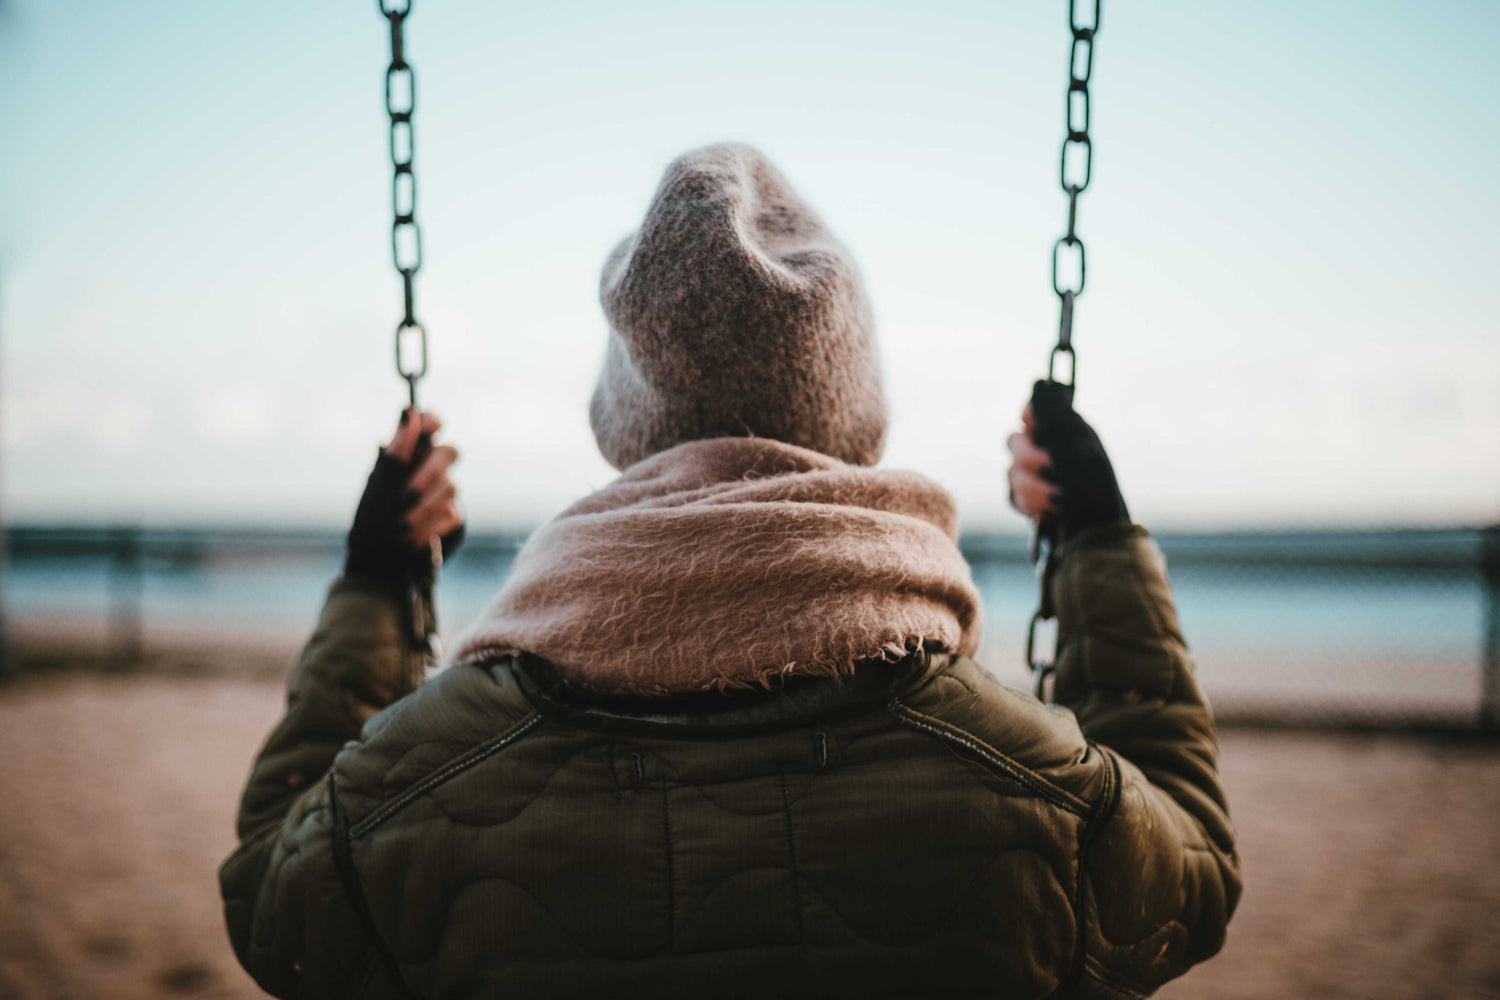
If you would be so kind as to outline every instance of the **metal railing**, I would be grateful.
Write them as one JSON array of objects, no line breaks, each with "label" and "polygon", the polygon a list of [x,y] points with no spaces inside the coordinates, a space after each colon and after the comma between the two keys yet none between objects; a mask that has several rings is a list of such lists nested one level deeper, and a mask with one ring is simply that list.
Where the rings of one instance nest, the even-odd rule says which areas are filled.
[{"label": "metal railing", "polygon": [[[1326,531],[1159,535],[1199,674],[1222,719],[1278,724],[1416,726],[1500,729],[1500,527],[1413,531]],[[3,587],[6,665],[26,665],[38,633],[63,650],[51,662],[67,661],[69,649],[118,670],[156,661],[165,638],[180,626],[221,638],[223,644],[276,629],[292,644],[311,624],[320,591],[338,570],[343,538],[334,532],[15,526],[6,531]],[[1005,682],[1026,686],[1021,650],[1035,582],[1022,536],[969,534],[961,543],[986,600],[986,642],[979,659]],[[474,616],[503,578],[522,535],[476,532],[447,567],[440,594],[447,621],[458,628]]]}]

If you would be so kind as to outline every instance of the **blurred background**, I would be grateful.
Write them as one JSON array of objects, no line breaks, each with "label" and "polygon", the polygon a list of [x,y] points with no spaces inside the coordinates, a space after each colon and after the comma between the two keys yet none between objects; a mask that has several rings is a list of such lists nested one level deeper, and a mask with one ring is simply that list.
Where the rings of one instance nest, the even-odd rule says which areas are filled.
[{"label": "blurred background", "polygon": [[[1500,10],[1490,2],[1105,2],[1092,81],[1093,178],[1078,211],[1090,269],[1075,321],[1080,409],[1102,432],[1135,515],[1161,538],[1201,677],[1224,723],[1224,766],[1245,844],[1249,888],[1224,956],[1163,992],[1170,996],[1500,996],[1500,836],[1500,288],[1496,282],[1499,69],[1489,48]],[[342,537],[370,464],[406,399],[391,358],[402,293],[391,260],[391,186],[384,84],[390,31],[371,0],[299,5],[0,0],[0,135],[0,517],[3,521],[0,794],[19,807],[0,817],[0,996],[254,995],[223,943],[211,870],[232,844],[233,803],[256,745],[277,714],[282,679],[340,562]],[[1049,253],[1067,218],[1058,172],[1069,42],[1067,3],[683,2],[506,4],[418,0],[405,32],[417,82],[415,159],[424,256],[416,291],[432,347],[422,400],[445,418],[473,533],[439,586],[445,634],[458,633],[499,585],[525,533],[613,475],[595,450],[585,411],[605,342],[596,284],[605,253],[638,223],[666,163],[688,147],[729,139],[758,145],[822,214],[860,261],[876,311],[893,419],[885,466],[919,469],[955,492],[986,611],[985,664],[1009,684],[1026,685],[1020,646],[1035,596],[1022,519],[1006,505],[1004,444],[1058,329]]]}]

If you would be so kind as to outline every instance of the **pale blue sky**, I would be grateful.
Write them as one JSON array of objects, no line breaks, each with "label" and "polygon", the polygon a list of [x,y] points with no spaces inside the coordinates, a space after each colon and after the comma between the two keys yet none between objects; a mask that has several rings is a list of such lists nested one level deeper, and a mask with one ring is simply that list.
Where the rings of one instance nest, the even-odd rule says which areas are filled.
[{"label": "pale blue sky", "polygon": [[[418,163],[425,256],[418,303],[433,337],[433,372],[423,391],[467,453],[459,476],[473,520],[484,527],[532,524],[612,475],[595,451],[584,411],[605,340],[595,285],[605,251],[638,221],[666,161],[695,144],[734,138],[763,148],[859,258],[876,307],[894,415],[887,465],[919,468],[955,490],[968,527],[1022,529],[1005,504],[1003,441],[1056,332],[1047,263],[1066,205],[1055,178],[1068,38],[1061,2],[499,3],[417,0],[407,39],[419,76]],[[1101,429],[1138,518],[1158,527],[1455,523],[1500,520],[1500,320],[1496,30],[1500,7],[1491,3],[1107,2],[1094,76],[1095,182],[1080,207],[1091,272],[1077,318],[1081,408]],[[0,160],[0,499],[9,518],[337,524],[348,516],[374,450],[403,400],[389,357],[400,287],[389,263],[389,172],[381,92],[387,37],[372,0],[285,5],[11,0],[0,9],[3,156]]]}]

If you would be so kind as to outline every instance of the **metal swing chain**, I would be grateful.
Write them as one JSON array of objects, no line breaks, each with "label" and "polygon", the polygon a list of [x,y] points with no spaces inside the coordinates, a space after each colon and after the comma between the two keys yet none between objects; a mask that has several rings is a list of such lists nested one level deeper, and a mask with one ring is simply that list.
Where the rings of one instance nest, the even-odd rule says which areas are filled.
[{"label": "metal swing chain", "polygon": [[[416,219],[416,178],[414,170],[415,140],[413,122],[416,93],[414,68],[405,59],[403,34],[404,20],[411,12],[411,0],[395,3],[377,0],[377,9],[389,22],[391,59],[386,71],[385,100],[389,121],[389,148],[392,167],[392,257],[394,265],[402,280],[404,310],[395,332],[395,355],[398,374],[408,383],[411,406],[417,406],[417,382],[426,375],[428,364],[426,328],[415,317],[414,280],[422,265],[421,231]],[[408,361],[408,341],[416,357]]]},{"label": "metal swing chain", "polygon": [[[1069,0],[1069,25],[1072,37],[1069,58],[1069,76],[1065,99],[1065,135],[1060,152],[1059,181],[1068,201],[1066,233],[1054,243],[1052,254],[1052,287],[1060,302],[1058,339],[1049,356],[1047,379],[1072,387],[1076,379],[1076,356],[1071,339],[1075,301],[1084,291],[1086,280],[1086,257],[1084,244],[1077,233],[1078,198],[1090,183],[1092,163],[1090,84],[1094,59],[1094,44],[1101,25],[1101,0]],[[1042,656],[1036,640],[1039,624],[1056,616],[1051,597],[1053,555],[1057,540],[1057,525],[1050,517],[1033,527],[1031,558],[1036,565],[1040,592],[1038,609],[1031,619],[1026,646],[1026,660],[1034,676],[1037,697],[1047,701],[1047,682],[1055,673],[1055,648],[1051,656]],[[1077,257],[1077,284],[1064,286],[1060,277],[1065,253]],[[1068,355],[1067,379],[1064,384],[1057,369],[1060,355]],[[1093,12],[1091,22],[1079,23],[1080,6],[1086,9],[1091,1]]]},{"label": "metal swing chain", "polygon": [[[402,280],[404,312],[395,332],[395,354],[397,373],[407,382],[411,408],[417,408],[417,383],[427,374],[428,362],[427,332],[415,315],[414,281],[422,263],[421,231],[416,218],[416,178],[414,170],[415,140],[413,122],[416,94],[414,69],[404,58],[404,20],[410,14],[412,0],[376,0],[378,12],[389,21],[391,58],[385,77],[385,100],[389,121],[389,148],[392,167],[392,261]],[[413,647],[427,657],[438,656],[436,609],[432,588],[442,560],[441,540],[432,540],[430,572],[420,574],[409,587]],[[408,344],[416,357],[408,360]]]},{"label": "metal swing chain", "polygon": [[[1068,386],[1073,384],[1076,371],[1076,359],[1071,341],[1074,303],[1084,290],[1086,282],[1086,257],[1084,245],[1076,230],[1079,196],[1090,186],[1092,161],[1090,84],[1094,58],[1094,41],[1100,26],[1101,0],[1092,0],[1093,18],[1089,25],[1080,25],[1078,18],[1078,7],[1089,0],[1070,0],[1069,23],[1072,36],[1069,59],[1069,79],[1065,97],[1065,137],[1061,146],[1059,173],[1061,187],[1068,198],[1066,233],[1054,243],[1052,254],[1052,286],[1061,303],[1058,340],[1049,357],[1048,380],[1060,381],[1055,370],[1059,354],[1069,355]],[[1061,281],[1061,264],[1065,249],[1077,258],[1077,287],[1064,287]],[[1077,149],[1075,166],[1070,171],[1070,153]]]}]

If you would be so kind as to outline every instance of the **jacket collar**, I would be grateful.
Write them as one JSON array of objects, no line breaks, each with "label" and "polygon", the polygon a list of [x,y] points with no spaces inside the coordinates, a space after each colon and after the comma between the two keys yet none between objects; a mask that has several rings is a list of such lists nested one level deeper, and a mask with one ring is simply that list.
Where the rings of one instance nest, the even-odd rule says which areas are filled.
[{"label": "jacket collar", "polygon": [[853,716],[882,707],[948,664],[948,655],[918,651],[895,663],[874,660],[858,663],[851,674],[836,676],[790,676],[774,688],[679,693],[662,696],[637,696],[597,690],[567,680],[554,664],[533,654],[521,653],[487,664],[491,670],[508,665],[527,699],[545,716],[588,730],[679,738],[713,738],[779,731]]}]

